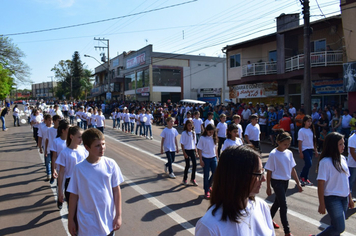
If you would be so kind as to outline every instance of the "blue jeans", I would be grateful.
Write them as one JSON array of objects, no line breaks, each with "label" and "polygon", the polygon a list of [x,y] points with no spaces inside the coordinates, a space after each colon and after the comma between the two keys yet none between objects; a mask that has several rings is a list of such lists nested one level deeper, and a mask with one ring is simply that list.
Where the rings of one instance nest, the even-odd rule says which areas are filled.
[{"label": "blue jeans", "polygon": [[326,209],[329,215],[331,222],[330,226],[325,229],[325,230],[318,234],[318,236],[339,235],[345,230],[345,216],[347,211],[348,203],[348,197],[332,196],[324,196],[325,204]]},{"label": "blue jeans", "polygon": [[116,119],[116,123],[118,127],[119,129],[120,127],[120,118],[118,118]]},{"label": "blue jeans", "polygon": [[349,177],[349,182],[350,190],[352,193],[352,188],[356,180],[356,167],[349,167],[350,176]]},{"label": "blue jeans", "polygon": [[130,132],[130,122],[125,122],[125,131]]},{"label": "blue jeans", "polygon": [[284,231],[285,235],[290,233],[290,229],[289,224],[287,218],[287,209],[286,192],[288,188],[288,180],[279,180],[271,179],[271,184],[273,189],[275,193],[275,199],[273,204],[270,210],[272,218],[274,217],[278,209],[280,209],[280,216]]},{"label": "blue jeans", "polygon": [[196,134],[196,143],[198,143],[200,138],[201,134]]},{"label": "blue jeans", "polygon": [[136,129],[135,134],[138,135],[138,130],[140,127],[140,136],[142,131],[142,130],[141,126],[142,128],[141,124],[136,124]]},{"label": "blue jeans", "polygon": [[116,119],[113,119],[113,128],[117,127],[116,126]]},{"label": "blue jeans", "polygon": [[307,149],[302,152],[304,157],[303,159],[305,163],[305,164],[300,175],[301,178],[305,178],[306,181],[308,179],[309,171],[310,167],[311,169],[312,163],[313,149]]},{"label": "blue jeans", "polygon": [[141,122],[140,133],[140,135],[144,135],[145,137],[145,122]]},{"label": "blue jeans", "polygon": [[70,124],[72,124],[73,126],[74,122],[74,116],[70,116],[69,119],[70,117]]},{"label": "blue jeans", "polygon": [[83,127],[85,131],[87,128],[87,121],[83,121]]},{"label": "blue jeans", "polygon": [[[152,129],[151,125],[145,125],[145,133],[147,137],[149,137],[151,136],[152,138]],[[150,136],[149,136],[148,135],[148,130],[150,132]]]},{"label": "blue jeans", "polygon": [[[207,194],[212,183],[213,178],[217,165],[217,159],[216,157],[210,158],[206,158],[202,157],[204,163],[203,172],[204,186],[203,186],[205,194]],[[212,173],[210,177],[209,178],[210,171],[210,169]]]},{"label": "blue jeans", "polygon": [[19,117],[15,116],[13,116],[14,120],[14,126],[16,126],[16,122],[17,122],[17,126],[19,126]]},{"label": "blue jeans", "polygon": [[51,175],[51,153],[47,154],[47,157],[44,158],[45,160],[46,173],[47,175]]},{"label": "blue jeans", "polygon": [[1,116],[2,125],[2,129],[5,130],[6,129],[5,122],[5,117],[3,116]]},{"label": "blue jeans", "polygon": [[81,128],[83,128],[83,122],[81,121],[79,122],[77,122],[77,126]]},{"label": "blue jeans", "polygon": [[175,152],[171,152],[167,151],[166,153],[165,151],[168,162],[165,164],[168,169],[170,174],[173,173],[172,164],[175,160]]},{"label": "blue jeans", "polygon": [[131,133],[135,132],[134,131],[134,127],[135,123],[130,122],[131,126]]}]

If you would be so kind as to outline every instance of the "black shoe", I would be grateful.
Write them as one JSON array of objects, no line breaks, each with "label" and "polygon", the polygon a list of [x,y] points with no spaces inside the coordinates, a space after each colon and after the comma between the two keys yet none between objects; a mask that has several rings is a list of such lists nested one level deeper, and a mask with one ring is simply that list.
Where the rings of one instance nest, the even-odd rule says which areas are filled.
[{"label": "black shoe", "polygon": [[57,199],[57,206],[60,211],[62,208],[63,203],[58,201]]},{"label": "black shoe", "polygon": [[53,184],[54,182],[54,180],[53,175],[50,180],[50,184]]}]

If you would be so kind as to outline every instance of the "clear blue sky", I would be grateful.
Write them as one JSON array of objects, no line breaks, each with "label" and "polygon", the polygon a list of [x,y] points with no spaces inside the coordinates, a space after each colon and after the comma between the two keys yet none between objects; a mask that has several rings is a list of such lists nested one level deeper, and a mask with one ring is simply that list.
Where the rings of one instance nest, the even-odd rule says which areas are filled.
[{"label": "clear blue sky", "polygon": [[[110,57],[116,56],[124,51],[137,50],[148,44],[153,44],[153,49],[158,52],[198,54],[209,56],[223,56],[221,50],[224,46],[240,42],[275,31],[275,18],[283,13],[300,13],[302,9],[299,0],[221,0],[197,0],[197,1],[174,7],[134,16],[78,27],[38,33],[7,36],[26,54],[24,61],[31,67],[31,80],[37,83],[51,80],[47,77],[54,75],[51,68],[61,60],[71,59],[74,51],[79,51],[82,60],[92,71],[98,64],[94,59],[84,57],[84,53],[100,59],[100,51],[93,49],[100,44],[93,37],[104,37],[110,40]],[[191,1],[190,0],[51,0],[1,0],[2,11],[0,15],[1,22],[0,29],[0,35],[4,35],[31,31],[42,30],[85,23],[123,16],[178,4]],[[327,16],[339,14],[340,8],[340,0],[318,0],[321,10],[318,8],[316,0],[310,0],[312,21],[323,18],[321,11]],[[31,84],[21,84],[18,88],[30,88]]]}]

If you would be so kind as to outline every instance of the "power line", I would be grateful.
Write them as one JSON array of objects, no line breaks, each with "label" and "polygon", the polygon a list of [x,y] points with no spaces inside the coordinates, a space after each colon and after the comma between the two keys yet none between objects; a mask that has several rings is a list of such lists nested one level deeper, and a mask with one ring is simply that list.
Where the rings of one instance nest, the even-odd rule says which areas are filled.
[{"label": "power line", "polygon": [[52,31],[64,29],[71,28],[88,25],[93,24],[101,23],[103,22],[115,20],[130,17],[135,16],[152,12],[161,10],[175,7],[187,4],[198,1],[199,0],[193,0],[189,1],[177,4],[171,5],[164,7],[154,9],[136,13],[122,16],[112,18],[101,20],[90,22],[78,24],[67,26],[53,28],[41,30],[31,31],[16,33],[8,34],[4,34],[0,36],[9,36],[20,35],[38,33]]}]

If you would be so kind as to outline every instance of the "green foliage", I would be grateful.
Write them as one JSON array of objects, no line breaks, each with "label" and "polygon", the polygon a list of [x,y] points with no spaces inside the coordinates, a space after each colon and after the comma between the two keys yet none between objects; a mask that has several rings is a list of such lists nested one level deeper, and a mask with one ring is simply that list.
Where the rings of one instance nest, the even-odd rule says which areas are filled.
[{"label": "green foliage", "polygon": [[26,56],[25,55],[15,44],[14,45],[11,39],[7,37],[1,37],[0,35],[0,65],[10,73],[11,74],[7,75],[15,78],[20,82],[31,82],[29,79],[30,73],[30,69],[27,64],[25,64],[22,60],[22,58]]},{"label": "green foliage", "polygon": [[84,69],[83,71],[83,75],[80,81],[81,87],[81,91],[85,94],[82,94],[86,97],[81,97],[87,99],[87,95],[93,87],[93,83],[92,85],[93,79],[91,79],[92,75],[92,71],[88,69]]},{"label": "green foliage", "polygon": [[2,100],[6,98],[9,95],[13,85],[14,85],[12,76],[11,78],[10,76],[11,74],[8,69],[3,68],[3,67],[0,63],[0,100]]}]

